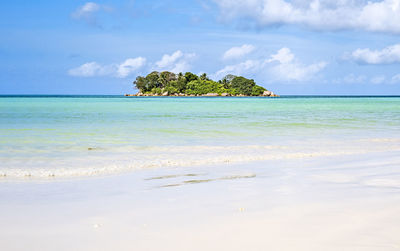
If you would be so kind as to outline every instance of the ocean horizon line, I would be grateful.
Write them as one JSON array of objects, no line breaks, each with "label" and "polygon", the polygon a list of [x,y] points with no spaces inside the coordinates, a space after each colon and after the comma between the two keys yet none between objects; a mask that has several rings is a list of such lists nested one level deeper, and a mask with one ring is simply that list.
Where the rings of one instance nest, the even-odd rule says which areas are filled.
[{"label": "ocean horizon line", "polygon": [[[246,96],[242,97],[228,96],[227,97],[219,96],[214,97],[200,96],[195,97],[183,96],[131,96],[126,97],[124,94],[0,94],[0,98],[20,97],[45,98],[47,97],[52,98],[58,98],[56,97],[65,98],[86,98],[90,97],[95,98],[108,98],[106,97],[113,98],[158,98],[156,99],[165,98],[265,98],[267,97],[253,96]],[[302,95],[292,94],[285,95],[281,95],[273,98],[387,98],[394,97],[392,98],[400,97],[400,95],[369,95],[365,94],[359,95],[342,95],[320,94],[306,94]]]}]

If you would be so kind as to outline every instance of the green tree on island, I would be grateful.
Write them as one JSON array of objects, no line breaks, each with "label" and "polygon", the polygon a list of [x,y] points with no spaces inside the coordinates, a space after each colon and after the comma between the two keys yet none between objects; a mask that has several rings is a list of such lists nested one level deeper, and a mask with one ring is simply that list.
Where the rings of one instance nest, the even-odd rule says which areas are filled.
[{"label": "green tree on island", "polygon": [[248,79],[241,76],[235,76],[230,74],[217,82],[212,80],[204,73],[199,76],[190,72],[176,74],[171,72],[166,71],[160,72],[154,71],[145,76],[145,77],[139,75],[133,83],[135,88],[139,90],[138,96],[145,95],[150,96],[161,95],[165,96],[172,95],[181,95],[199,96],[203,95],[214,96],[220,95],[225,96],[277,96],[271,92],[267,91],[264,87],[257,85],[253,79]]}]

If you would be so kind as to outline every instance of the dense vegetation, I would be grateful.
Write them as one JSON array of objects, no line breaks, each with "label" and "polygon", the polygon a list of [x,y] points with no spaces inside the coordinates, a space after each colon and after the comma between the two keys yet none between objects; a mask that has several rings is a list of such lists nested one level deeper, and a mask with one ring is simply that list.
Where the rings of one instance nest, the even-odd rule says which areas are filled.
[{"label": "dense vegetation", "polygon": [[140,94],[163,95],[185,94],[188,95],[205,95],[211,93],[221,95],[235,95],[258,96],[263,95],[265,88],[257,85],[254,80],[245,78],[240,76],[228,75],[217,82],[209,79],[205,73],[199,76],[196,75],[190,72],[176,74],[171,72],[166,71],[160,72],[154,71],[144,77],[139,75],[133,83],[138,90]]}]

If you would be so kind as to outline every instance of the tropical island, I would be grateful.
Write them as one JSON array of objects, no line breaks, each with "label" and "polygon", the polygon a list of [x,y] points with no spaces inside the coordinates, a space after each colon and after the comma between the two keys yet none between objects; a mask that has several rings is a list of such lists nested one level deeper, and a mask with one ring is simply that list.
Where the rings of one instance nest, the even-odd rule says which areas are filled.
[{"label": "tropical island", "polygon": [[244,77],[229,74],[217,82],[209,78],[205,72],[199,76],[190,72],[176,74],[172,72],[166,71],[160,72],[154,71],[145,76],[138,76],[133,83],[134,87],[139,90],[137,94],[125,94],[125,96],[206,96],[252,96],[273,97],[277,97],[279,96],[261,86],[257,85],[253,79],[248,79]]}]

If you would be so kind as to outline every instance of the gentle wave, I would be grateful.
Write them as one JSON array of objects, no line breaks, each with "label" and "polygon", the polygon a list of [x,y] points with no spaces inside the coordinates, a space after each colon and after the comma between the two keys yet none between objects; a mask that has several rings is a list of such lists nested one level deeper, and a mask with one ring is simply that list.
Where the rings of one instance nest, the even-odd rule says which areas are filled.
[{"label": "gentle wave", "polygon": [[[85,166],[77,167],[60,167],[62,166],[27,168],[0,168],[0,180],[17,179],[31,180],[40,179],[68,178],[77,177],[89,177],[93,176],[117,174],[141,169],[173,167],[208,166],[208,165],[229,164],[244,163],[257,161],[282,160],[325,157],[353,155],[387,152],[390,150],[391,152],[400,151],[400,147],[394,148],[395,147],[376,149],[367,148],[363,149],[343,150],[333,150],[333,149],[321,151],[293,151],[289,152],[285,151],[254,151],[254,149],[278,149],[270,146],[251,146],[248,148],[241,148],[236,146],[224,147],[213,147],[200,146],[198,147],[176,147],[172,151],[177,152],[186,150],[185,154],[160,155],[142,156],[137,157],[136,160],[130,160],[129,155],[121,162],[115,164],[101,165],[105,160],[100,160],[92,165],[85,163]],[[219,150],[221,151],[210,153],[210,149]],[[231,149],[227,155],[224,150]],[[245,153],[239,154],[237,150],[241,150]],[[114,162],[111,154],[109,161]],[[167,148],[161,148],[160,150],[167,151]],[[209,155],[203,153],[208,150]]]}]

